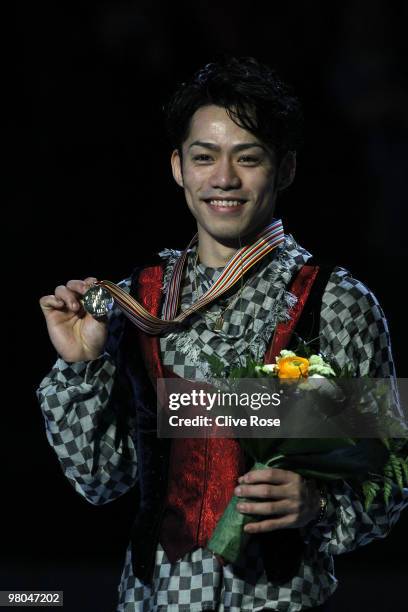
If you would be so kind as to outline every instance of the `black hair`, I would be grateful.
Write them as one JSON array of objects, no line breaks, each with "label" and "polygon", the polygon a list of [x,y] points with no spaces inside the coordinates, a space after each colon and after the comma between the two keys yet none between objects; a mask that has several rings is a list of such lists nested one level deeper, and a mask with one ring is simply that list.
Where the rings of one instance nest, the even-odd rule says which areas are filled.
[{"label": "black hair", "polygon": [[193,114],[202,106],[213,104],[225,108],[231,119],[238,125],[253,134],[268,147],[274,150],[279,162],[287,151],[296,151],[302,143],[303,117],[300,101],[293,93],[291,87],[280,79],[274,70],[268,66],[260,63],[254,57],[225,57],[220,61],[207,64],[195,73],[189,81],[181,83],[164,108],[167,132],[172,147],[182,151],[182,144],[187,138]]}]

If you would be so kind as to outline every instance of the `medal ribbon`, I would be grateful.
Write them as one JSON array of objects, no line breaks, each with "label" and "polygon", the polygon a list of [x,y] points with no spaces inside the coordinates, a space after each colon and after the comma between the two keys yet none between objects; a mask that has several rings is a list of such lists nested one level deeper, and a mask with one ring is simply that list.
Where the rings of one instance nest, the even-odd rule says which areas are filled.
[{"label": "medal ribbon", "polygon": [[177,316],[182,276],[189,249],[198,241],[198,234],[195,235],[177,261],[174,267],[163,309],[163,319],[153,316],[131,296],[125,291],[112,282],[107,280],[97,281],[96,285],[106,289],[126,316],[141,330],[150,334],[155,335],[165,331],[176,324],[181,323],[193,313],[211,302],[227,291],[240,280],[249,269],[284,241],[284,233],[281,220],[277,220],[267,226],[258,234],[254,243],[238,250],[228,263],[215,283],[194,303],[183,312]]}]

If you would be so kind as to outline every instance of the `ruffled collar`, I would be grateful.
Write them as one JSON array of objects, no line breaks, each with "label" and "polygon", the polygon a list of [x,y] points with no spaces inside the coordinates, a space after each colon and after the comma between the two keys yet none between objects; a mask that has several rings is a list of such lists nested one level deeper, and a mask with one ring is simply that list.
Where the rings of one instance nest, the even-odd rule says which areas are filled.
[{"label": "ruffled collar", "polygon": [[[283,243],[275,249],[264,259],[268,261],[269,273],[269,280],[275,286],[279,285],[286,287],[296,269],[299,269],[313,255],[299,245],[291,234],[287,234]],[[174,265],[181,255],[183,251],[167,248],[159,252],[159,256],[165,261],[165,270],[163,278],[162,290],[166,295],[173,271]],[[213,268],[199,263],[197,267],[202,276],[206,276],[214,282],[224,268]],[[187,267],[193,260],[195,256],[197,247],[195,246],[190,249]]]}]

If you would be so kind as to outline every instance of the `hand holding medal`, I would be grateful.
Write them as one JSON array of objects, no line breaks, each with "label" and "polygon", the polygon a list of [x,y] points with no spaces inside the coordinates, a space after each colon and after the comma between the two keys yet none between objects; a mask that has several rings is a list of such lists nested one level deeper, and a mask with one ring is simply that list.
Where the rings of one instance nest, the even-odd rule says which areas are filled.
[{"label": "hand holding medal", "polygon": [[55,290],[53,295],[44,296],[40,300],[40,305],[46,320],[49,336],[58,354],[67,362],[74,362],[94,360],[102,354],[107,336],[107,325],[108,319],[105,315],[109,312],[109,305],[113,306],[113,300],[105,290],[95,285],[97,278],[89,277],[83,280],[69,280],[66,285],[59,285]]}]

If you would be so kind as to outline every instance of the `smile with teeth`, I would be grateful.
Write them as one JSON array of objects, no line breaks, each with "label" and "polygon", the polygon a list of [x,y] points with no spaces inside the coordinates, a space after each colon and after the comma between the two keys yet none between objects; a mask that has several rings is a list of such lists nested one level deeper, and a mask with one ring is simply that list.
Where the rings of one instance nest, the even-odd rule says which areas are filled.
[{"label": "smile with teeth", "polygon": [[206,200],[206,202],[212,206],[223,207],[236,207],[244,204],[244,202],[239,200],[220,200],[215,199],[211,200]]}]

